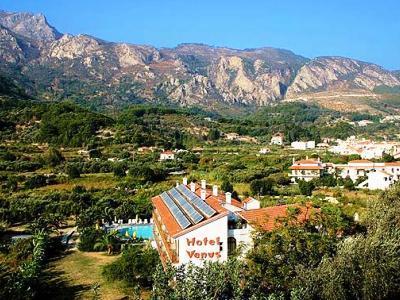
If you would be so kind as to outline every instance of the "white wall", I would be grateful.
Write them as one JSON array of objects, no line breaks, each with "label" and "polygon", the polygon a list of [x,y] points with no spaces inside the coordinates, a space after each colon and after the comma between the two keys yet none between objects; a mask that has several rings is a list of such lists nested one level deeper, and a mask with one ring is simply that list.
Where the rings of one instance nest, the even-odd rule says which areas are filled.
[{"label": "white wall", "polygon": [[372,190],[377,190],[375,189],[384,190],[390,187],[390,185],[394,183],[395,182],[393,176],[386,175],[380,172],[370,172],[368,175],[368,188]]},{"label": "white wall", "polygon": [[237,249],[239,248],[242,252],[242,254],[244,254],[250,250],[253,246],[252,234],[252,230],[253,230],[250,225],[247,225],[247,228],[239,229],[232,229],[228,230],[228,236],[230,237],[234,237],[236,240],[236,245]]},{"label": "white wall", "polygon": [[[228,234],[228,217],[226,216],[215,221],[205,225],[182,236],[177,238],[179,246],[179,261],[178,265],[190,263],[200,266],[207,260],[212,261],[218,261],[222,262],[227,260],[228,252],[227,238]],[[214,241],[218,238],[222,245],[217,245],[209,241]],[[195,245],[191,245],[194,238]],[[207,239],[207,245],[205,245],[205,239]]]}]

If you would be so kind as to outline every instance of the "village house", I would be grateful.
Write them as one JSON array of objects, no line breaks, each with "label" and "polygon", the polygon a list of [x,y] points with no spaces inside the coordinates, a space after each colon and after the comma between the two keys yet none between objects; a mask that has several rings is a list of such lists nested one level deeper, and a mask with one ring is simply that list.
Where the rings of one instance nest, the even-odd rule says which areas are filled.
[{"label": "village house", "polygon": [[400,179],[400,162],[373,162],[369,160],[354,160],[350,161],[346,164],[342,164],[322,163],[319,159],[315,160],[307,159],[304,160],[294,161],[290,168],[291,172],[289,175],[294,183],[300,180],[311,181],[311,180],[320,178],[323,174],[333,174],[337,177],[346,178],[350,178],[353,182],[357,182],[360,178],[365,179],[356,186],[360,188],[379,189],[384,190]]},{"label": "village house", "polygon": [[166,151],[161,152],[160,156],[160,160],[163,161],[170,160],[174,160],[175,158],[175,154],[174,152],[170,150],[166,150]]},{"label": "village house", "polygon": [[148,153],[157,151],[159,149],[156,147],[150,147],[142,146],[144,147],[139,147],[137,150],[138,153]]},{"label": "village house", "polygon": [[251,143],[256,143],[259,141],[254,137],[253,137],[245,135],[241,135],[233,132],[234,133],[227,133],[225,134],[225,138],[226,140],[235,141]]},{"label": "village house", "polygon": [[[255,230],[271,230],[278,226],[276,219],[287,215],[288,206],[284,205],[264,208],[260,208],[260,202],[253,198],[248,198],[242,202],[232,197],[231,193],[221,193],[215,185],[208,189],[205,179],[201,181],[201,186],[191,181],[189,185],[185,177],[182,184],[177,183],[176,187],[164,192],[157,196],[152,198],[155,243],[163,265],[169,262],[177,267],[189,263],[200,266],[206,261],[221,262],[226,261],[230,255],[234,254],[239,244],[244,252],[253,247],[252,236]],[[303,221],[311,215],[309,208],[299,206],[300,212],[298,216],[298,221]]]},{"label": "village house", "polygon": [[304,142],[300,141],[296,141],[291,143],[291,147],[296,150],[300,150],[315,149],[315,141],[308,141]]},{"label": "village house", "polygon": [[360,155],[362,159],[374,159],[382,158],[385,153],[388,154],[395,155],[400,148],[399,142],[392,142],[386,141],[380,142],[376,142],[364,139],[358,140],[353,136],[344,141],[342,140],[337,140],[337,145],[332,146],[329,150],[331,152],[342,155],[350,155],[355,154]]},{"label": "village house", "polygon": [[273,145],[278,145],[282,146],[284,143],[284,135],[282,133],[278,133],[273,136],[272,136],[270,144]]},{"label": "village house", "polygon": [[367,185],[366,187],[371,190],[384,190],[388,188],[393,184],[399,179],[398,177],[392,174],[385,171],[379,170],[377,171],[368,173]]},{"label": "village house", "polygon": [[262,148],[259,150],[259,154],[267,154],[271,152],[272,151],[268,148]]},{"label": "village house", "polygon": [[294,183],[300,180],[311,181],[311,180],[320,178],[325,169],[325,167],[322,163],[319,158],[317,160],[313,159],[308,159],[308,156],[305,160],[301,160],[297,161],[293,160],[292,166],[289,168],[292,172],[288,175]]}]

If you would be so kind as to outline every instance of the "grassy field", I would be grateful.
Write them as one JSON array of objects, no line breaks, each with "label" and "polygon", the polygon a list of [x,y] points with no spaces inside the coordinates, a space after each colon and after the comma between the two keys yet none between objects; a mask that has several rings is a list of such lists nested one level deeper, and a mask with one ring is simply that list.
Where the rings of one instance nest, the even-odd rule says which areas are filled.
[{"label": "grassy field", "polygon": [[83,186],[88,190],[93,188],[96,189],[104,189],[113,188],[117,185],[117,181],[112,173],[95,173],[93,174],[81,174],[81,177],[76,179],[70,180],[68,182],[45,186],[37,189],[38,191],[42,191],[65,190],[72,190],[73,187],[78,185]]},{"label": "grassy field", "polygon": [[[96,294],[93,287],[98,286],[97,292],[100,297],[96,299],[112,300],[110,299],[122,299],[129,296],[134,296],[134,291],[123,286],[122,282],[107,282],[101,274],[103,266],[116,260],[118,256],[109,256],[104,253],[86,252],[82,252],[74,250],[67,253],[62,257],[50,263],[46,273],[48,280],[49,289],[45,293],[44,297],[51,299],[95,299]],[[149,299],[149,293],[145,292],[140,296],[145,299]]]}]

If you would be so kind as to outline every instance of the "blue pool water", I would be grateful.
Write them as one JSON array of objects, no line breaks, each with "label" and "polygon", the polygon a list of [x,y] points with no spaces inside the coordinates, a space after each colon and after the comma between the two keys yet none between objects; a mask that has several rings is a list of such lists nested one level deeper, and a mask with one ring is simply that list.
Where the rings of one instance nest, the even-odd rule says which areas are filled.
[{"label": "blue pool water", "polygon": [[129,235],[131,237],[135,236],[136,234],[136,238],[148,239],[152,239],[153,237],[153,225],[151,224],[143,224],[141,225],[134,225],[118,229],[119,235],[123,237],[127,237],[127,231]]}]

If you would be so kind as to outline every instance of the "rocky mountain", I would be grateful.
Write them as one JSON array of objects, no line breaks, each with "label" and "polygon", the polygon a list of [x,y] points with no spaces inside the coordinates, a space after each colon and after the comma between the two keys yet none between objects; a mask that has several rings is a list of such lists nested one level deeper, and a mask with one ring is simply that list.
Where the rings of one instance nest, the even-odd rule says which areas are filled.
[{"label": "rocky mountain", "polygon": [[20,13],[13,13],[2,11],[0,11],[0,24],[5,27],[18,34],[38,41],[53,41],[63,36],[55,28],[48,24],[46,19],[44,15],[40,14]]},{"label": "rocky mountain", "polygon": [[379,86],[389,86],[391,87],[399,85],[399,79],[392,73],[376,65],[359,61],[352,59],[340,57],[317,57],[301,67],[295,78],[289,88],[286,95],[287,98],[295,97],[306,92],[331,91],[338,91],[361,90],[372,91]]},{"label": "rocky mountain", "polygon": [[30,93],[44,99],[70,99],[95,105],[118,105],[133,102],[170,102],[185,105],[197,104],[210,107],[218,103],[254,105],[263,105],[287,98],[298,97],[305,93],[325,91],[339,92],[352,90],[371,91],[380,85],[392,87],[400,85],[400,77],[376,65],[340,57],[320,57],[312,60],[295,54],[291,51],[272,48],[247,49],[241,50],[197,44],[181,44],[174,48],[157,48],[148,46],[109,42],[86,35],[72,35],[59,33],[55,28],[48,24],[44,16],[39,14],[0,12],[0,72],[16,80]]}]

